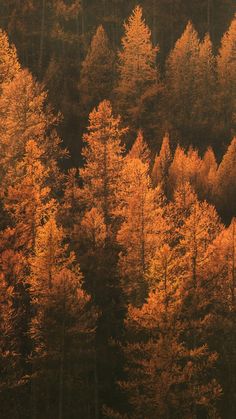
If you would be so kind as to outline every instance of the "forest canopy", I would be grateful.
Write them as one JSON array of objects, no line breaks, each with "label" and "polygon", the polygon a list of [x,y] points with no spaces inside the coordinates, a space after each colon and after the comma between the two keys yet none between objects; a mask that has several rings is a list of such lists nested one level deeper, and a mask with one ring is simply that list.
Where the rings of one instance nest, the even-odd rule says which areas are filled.
[{"label": "forest canopy", "polygon": [[0,202],[0,389],[1,419],[100,419],[234,419],[236,415],[235,291],[236,283],[236,142],[235,126],[236,60],[236,18],[233,1],[216,1],[142,0],[138,6],[134,1],[32,0],[19,2],[2,0],[0,6]]}]

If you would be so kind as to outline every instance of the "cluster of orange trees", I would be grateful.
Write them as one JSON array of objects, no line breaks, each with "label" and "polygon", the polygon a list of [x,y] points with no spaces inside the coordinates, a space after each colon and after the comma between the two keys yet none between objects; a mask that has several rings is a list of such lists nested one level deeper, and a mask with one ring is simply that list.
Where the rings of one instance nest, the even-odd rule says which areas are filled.
[{"label": "cluster of orange trees", "polygon": [[[83,136],[83,167],[61,170],[61,163],[68,155],[61,145],[56,130],[61,115],[55,115],[48,103],[45,89],[19,63],[15,48],[11,46],[5,33],[0,33],[0,331],[0,387],[1,417],[5,419],[100,418],[156,418],[165,419],[235,418],[235,320],[236,242],[235,202],[236,140],[232,140],[219,165],[211,148],[201,157],[195,148],[185,149],[172,143],[167,133],[156,156],[145,141],[145,121],[155,121],[154,114],[149,114],[144,105],[160,87],[154,68],[155,51],[139,37],[140,47],[132,61],[128,54],[133,50],[132,37],[136,39],[141,26],[148,38],[150,34],[142,19],[140,8],[136,8],[125,28],[127,32],[120,55],[120,83],[116,91],[124,119],[114,114],[110,100],[102,100],[90,113],[86,131]],[[185,77],[197,78],[187,69],[177,82],[171,76],[172,65],[184,52],[192,64],[190,50],[197,38],[190,23],[169,59],[169,75],[172,88],[181,89],[176,97],[182,102],[182,122],[189,123],[195,114],[187,115],[192,108],[181,95],[189,93],[180,86]],[[231,61],[224,48],[235,28],[235,20],[225,37],[218,60],[219,69],[224,65],[228,68]],[[209,37],[196,46],[198,54],[209,51]],[[234,81],[229,72],[222,91],[230,101],[227,89]],[[232,102],[223,115],[229,123],[232,118]],[[227,228],[222,222],[215,208],[230,219]],[[129,141],[137,130],[136,138],[131,147],[124,147]],[[89,80],[80,86],[89,92]],[[105,36],[101,27],[96,36]],[[84,64],[84,79],[89,74]],[[136,91],[136,102],[131,101]],[[170,113],[174,118],[181,113]],[[143,131],[137,129],[143,124]]]}]

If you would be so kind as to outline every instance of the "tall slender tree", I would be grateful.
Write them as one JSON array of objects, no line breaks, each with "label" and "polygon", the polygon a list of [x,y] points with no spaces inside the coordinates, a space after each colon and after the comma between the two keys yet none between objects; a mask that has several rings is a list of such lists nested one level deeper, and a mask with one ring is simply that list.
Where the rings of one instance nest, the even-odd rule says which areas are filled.
[{"label": "tall slender tree", "polygon": [[83,61],[80,75],[79,92],[80,96],[81,112],[87,117],[94,107],[98,105],[102,100],[110,98],[113,87],[114,72],[115,66],[115,56],[109,44],[109,40],[102,25],[100,25],[92,39],[90,47],[84,61]]},{"label": "tall slender tree", "polygon": [[119,75],[116,91],[117,95],[117,106],[125,121],[133,129],[143,129],[146,138],[148,131],[146,121],[152,111],[152,107],[156,105],[157,98],[160,87],[159,74],[156,65],[156,56],[158,48],[153,46],[151,40],[151,33],[143,18],[143,12],[141,7],[137,6],[128,20],[124,25],[125,33],[122,39],[122,48],[119,54],[119,63],[118,67]]}]

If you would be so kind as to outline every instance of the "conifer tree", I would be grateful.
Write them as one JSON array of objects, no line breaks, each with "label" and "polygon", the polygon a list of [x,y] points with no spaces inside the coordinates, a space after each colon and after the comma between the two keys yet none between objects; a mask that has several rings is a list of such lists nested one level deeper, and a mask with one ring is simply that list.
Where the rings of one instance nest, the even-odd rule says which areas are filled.
[{"label": "conifer tree", "polygon": [[7,34],[1,30],[0,31],[0,89],[2,89],[2,87],[3,83],[7,83],[11,81],[15,76],[16,74],[20,69],[20,64],[19,64],[17,55],[15,47],[12,45],[10,45]]},{"label": "conifer tree", "polygon": [[149,262],[152,257],[156,247],[161,245],[161,237],[163,240],[164,228],[164,222],[162,218],[162,208],[157,206],[161,204],[161,193],[159,197],[159,203],[156,196],[160,194],[151,188],[151,182],[148,173],[149,168],[147,164],[136,158],[127,158],[122,175],[125,187],[120,192],[120,205],[118,212],[122,219],[122,223],[118,232],[117,239],[122,248],[119,260],[120,273],[123,280],[123,287],[128,300],[131,304],[139,305],[143,303],[147,292],[147,285],[145,279],[145,274],[148,268]]},{"label": "conifer tree", "polygon": [[15,169],[8,171],[8,176],[11,181],[4,199],[5,207],[11,217],[17,231],[18,241],[16,245],[20,248],[23,246],[25,254],[30,254],[34,251],[35,237],[38,226],[42,224],[47,216],[55,210],[56,202],[50,198],[50,189],[47,185],[49,174],[49,170],[46,169],[43,163],[43,151],[37,145],[35,141],[31,140],[27,142],[25,149],[25,154],[22,160],[17,163]]},{"label": "conifer tree", "polygon": [[[0,238],[0,289],[1,299],[0,318],[1,322],[0,331],[0,367],[1,371],[0,386],[0,399],[4,418],[11,417],[15,417],[21,414],[27,417],[29,410],[29,389],[27,376],[30,372],[30,367],[27,358],[31,350],[31,343],[28,335],[29,327],[29,295],[27,291],[26,277],[27,267],[26,260],[22,251],[14,249],[15,239],[14,231],[8,229],[1,233]],[[15,399],[15,403],[11,402]]]},{"label": "conifer tree", "polygon": [[125,122],[129,125],[131,129],[144,129],[145,137],[153,122],[152,120],[150,126],[147,125],[146,119],[150,117],[150,112],[153,116],[153,107],[156,109],[157,96],[160,88],[160,83],[158,71],[156,65],[156,56],[158,49],[152,45],[151,38],[151,33],[142,16],[143,12],[141,7],[137,6],[128,20],[124,25],[125,33],[122,39],[122,48],[119,54],[119,64],[118,68],[119,74],[116,91],[117,95],[117,106]]},{"label": "conifer tree", "polygon": [[80,175],[83,182],[82,198],[86,204],[87,209],[95,207],[102,212],[107,228],[111,221],[112,217],[117,204],[117,192],[119,183],[118,174],[122,167],[122,156],[123,148],[121,144],[126,129],[120,128],[120,118],[113,117],[111,104],[107,101],[104,101],[99,104],[98,108],[93,110],[90,114],[89,121],[88,133],[84,135],[83,139],[85,144],[82,153],[85,160],[85,165],[80,171]]},{"label": "conifer tree", "polygon": [[[216,61],[212,51],[213,47],[208,33],[199,46],[199,57],[196,72],[196,92],[197,96],[194,104],[195,130],[195,136],[199,136],[199,138],[208,135],[208,142],[212,141],[215,134],[214,128],[216,117],[215,95],[216,85],[216,73],[215,69],[216,65]],[[205,144],[199,144],[200,147],[205,146]]]},{"label": "conifer tree", "polygon": [[103,100],[110,98],[113,87],[113,83],[115,62],[115,56],[109,44],[109,41],[105,31],[102,25],[100,25],[92,39],[89,50],[82,64],[79,87],[81,111],[85,113],[86,119],[89,112]]},{"label": "conifer tree", "polygon": [[205,270],[202,283],[207,289],[209,298],[204,308],[210,310],[210,314],[206,317],[205,321],[202,325],[209,348],[216,351],[219,355],[218,368],[218,373],[223,392],[223,396],[220,404],[222,416],[234,417],[236,404],[235,401],[235,358],[236,356],[234,347],[235,335],[235,330],[234,326],[235,320],[235,254],[236,238],[235,234],[236,230],[235,223],[235,219],[233,218],[228,228],[222,230],[216,238],[206,253],[205,262]]},{"label": "conifer tree", "polygon": [[[11,228],[5,229],[2,233],[2,240],[0,254],[2,265],[1,273],[6,287],[6,302],[10,308],[5,319],[8,330],[8,334],[4,334],[2,341],[5,348],[10,337],[11,341],[11,351],[9,354],[9,365],[14,369],[14,362],[18,373],[13,375],[16,381],[13,385],[17,385],[17,379],[20,391],[22,394],[22,408],[27,416],[26,410],[30,408],[29,403],[29,386],[28,379],[23,378],[30,375],[30,363],[28,358],[32,349],[29,333],[32,310],[29,292],[29,260],[34,253],[37,228],[43,224],[47,216],[54,211],[56,206],[54,201],[50,197],[50,190],[47,183],[49,172],[42,163],[43,157],[43,152],[37,145],[35,141],[31,140],[26,143],[24,155],[21,161],[16,162],[15,167],[8,170],[8,182],[9,184],[4,197],[4,205],[10,217],[11,223]],[[7,380],[12,380],[9,367]]]},{"label": "conifer tree", "polygon": [[[42,408],[45,414],[49,417],[57,413],[58,417],[77,414],[80,412],[81,416],[88,417],[88,409],[93,410],[92,383],[89,378],[93,371],[92,360],[94,329],[97,315],[95,309],[91,309],[89,302],[91,298],[82,290],[82,276],[73,254],[68,252],[68,246],[63,244],[64,234],[62,229],[56,225],[55,219],[52,215],[45,225],[37,229],[35,253],[31,260],[30,290],[34,308],[34,314],[31,324],[30,332],[33,343],[33,353],[32,360],[33,364],[32,385],[35,399],[33,403],[40,403],[44,402]],[[81,397],[69,401],[70,392],[75,390]],[[56,394],[57,405],[53,400]]]},{"label": "conifer tree", "polygon": [[173,193],[179,186],[184,185],[187,181],[192,185],[195,190],[198,182],[199,172],[199,168],[201,164],[201,160],[198,154],[198,151],[190,147],[187,153],[179,145],[175,151],[174,157],[169,169],[169,183],[170,191]]},{"label": "conifer tree", "polygon": [[236,17],[235,15],[228,30],[224,35],[221,42],[221,45],[217,59],[218,94],[219,100],[218,117],[221,123],[220,131],[223,135],[228,136],[234,134],[235,126],[235,98],[233,92],[235,92],[236,86],[235,54],[236,42]]},{"label": "conifer tree", "polygon": [[120,403],[120,393],[117,388],[116,381],[120,379],[123,373],[121,362],[120,346],[116,342],[121,338],[124,310],[120,285],[117,269],[118,250],[115,238],[117,227],[117,216],[116,211],[119,200],[119,192],[122,182],[118,175],[121,171],[123,166],[123,147],[121,142],[127,129],[120,128],[120,118],[113,117],[111,105],[109,101],[104,101],[90,113],[88,133],[83,136],[85,146],[82,153],[85,160],[84,167],[79,170],[82,181],[82,187],[80,193],[80,199],[83,206],[83,216],[81,222],[81,230],[79,234],[81,238],[81,244],[78,255],[82,271],[85,275],[85,288],[91,293],[92,301],[99,307],[100,315],[96,332],[95,376],[94,376],[96,392],[95,396],[97,409],[96,418],[100,413],[103,404],[112,407]]},{"label": "conifer tree", "polygon": [[[4,86],[0,101],[0,111],[1,109],[0,124],[1,142],[0,149],[1,175],[5,177],[9,167],[14,168],[17,162],[22,159],[27,141],[33,140],[43,149],[46,166],[50,168],[51,175],[55,184],[60,181],[60,177],[56,161],[60,159],[65,153],[59,146],[60,141],[54,130],[55,125],[57,124],[58,119],[46,104],[46,94],[41,85],[36,82],[27,70],[21,70],[16,75],[12,81]],[[8,180],[5,178],[4,186],[8,186]]]},{"label": "conifer tree", "polygon": [[147,301],[140,310],[130,307],[128,319],[128,333],[136,337],[136,341],[128,344],[125,350],[128,376],[127,381],[121,383],[122,388],[127,391],[132,412],[135,417],[143,417],[143,412],[151,418],[159,417],[163,418],[180,416],[184,418],[193,417],[206,413],[217,417],[216,403],[222,394],[221,388],[215,379],[210,379],[208,375],[213,371],[217,359],[217,355],[208,351],[206,346],[201,346],[190,351],[183,343],[182,338],[183,325],[178,317],[179,297],[178,291],[173,293],[173,283],[167,293],[169,301],[167,310],[165,294],[158,286],[149,296]]},{"label": "conifer tree", "polygon": [[142,131],[139,131],[137,137],[130,150],[128,154],[129,158],[134,158],[139,159],[144,163],[150,164],[150,151],[147,144],[144,139]]},{"label": "conifer tree", "polygon": [[197,191],[200,199],[207,199],[208,202],[211,202],[213,199],[213,191],[215,187],[216,179],[216,175],[218,166],[216,160],[216,158],[214,152],[211,147],[205,152],[200,167],[198,180]]},{"label": "conifer tree", "polygon": [[155,187],[158,183],[166,196],[168,196],[168,186],[169,170],[172,160],[172,156],[170,148],[169,140],[169,136],[170,135],[166,134],[163,139],[161,149],[159,155],[156,156],[154,164],[152,171],[152,180]]},{"label": "conifer tree", "polygon": [[[214,191],[217,206],[220,210],[226,216],[232,216],[235,212],[236,205],[235,198],[235,170],[236,148],[236,138],[233,139],[226,152],[218,168],[216,177],[216,181]],[[228,204],[230,201],[230,207]]]},{"label": "conifer tree", "polygon": [[194,119],[194,111],[193,111],[197,96],[197,91],[196,80],[199,57],[199,40],[198,35],[191,22],[188,22],[185,30],[181,37],[177,41],[166,62],[166,84],[167,94],[166,98],[167,102],[167,107],[168,119],[175,139],[180,136],[182,142],[195,139],[191,137],[192,131],[192,127],[195,122]]}]

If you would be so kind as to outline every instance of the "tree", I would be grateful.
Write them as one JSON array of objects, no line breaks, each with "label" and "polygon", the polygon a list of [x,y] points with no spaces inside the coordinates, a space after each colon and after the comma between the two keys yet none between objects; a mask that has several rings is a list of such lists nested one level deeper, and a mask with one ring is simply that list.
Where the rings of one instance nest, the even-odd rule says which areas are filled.
[{"label": "tree", "polygon": [[104,101],[90,113],[88,133],[83,136],[85,146],[82,153],[85,160],[84,167],[79,170],[82,182],[80,197],[83,208],[83,215],[81,219],[81,229],[80,234],[81,244],[78,255],[82,271],[85,275],[85,288],[91,292],[92,299],[98,307],[101,313],[98,323],[96,333],[95,383],[96,393],[95,397],[97,409],[96,418],[100,413],[102,405],[115,406],[123,401],[115,383],[123,376],[121,349],[117,342],[121,339],[124,313],[123,299],[117,270],[118,248],[115,240],[117,228],[117,220],[116,209],[119,202],[119,191],[122,182],[118,175],[121,171],[123,166],[123,147],[121,142],[127,129],[120,128],[120,118],[113,117],[111,105],[109,101]]},{"label": "tree", "polygon": [[150,164],[150,151],[147,144],[144,140],[142,131],[139,131],[137,137],[130,150],[128,154],[129,158],[134,158],[139,159],[144,163]]},{"label": "tree", "polygon": [[142,16],[142,8],[138,5],[133,11],[132,15],[129,17],[128,22],[124,24],[125,34],[122,39],[122,49],[119,53],[119,67],[118,65],[119,76],[116,90],[117,96],[117,106],[123,117],[125,122],[134,130],[139,129],[143,129],[146,137],[146,130],[151,127],[145,124],[145,120],[153,109],[153,102],[156,107],[157,94],[160,88],[160,84],[159,77],[156,65],[156,56],[158,49],[152,46],[151,39],[151,33]]},{"label": "tree", "polygon": [[21,414],[27,418],[29,411],[29,389],[27,377],[30,371],[30,367],[27,358],[31,350],[31,343],[28,335],[29,327],[29,294],[27,288],[26,274],[28,266],[23,251],[14,248],[15,244],[15,232],[9,228],[0,234],[0,298],[1,302],[0,315],[1,324],[0,329],[0,367],[1,371],[0,388],[0,397],[2,408],[3,418],[18,416]]},{"label": "tree", "polygon": [[191,146],[186,154],[185,150],[178,145],[175,151],[174,157],[169,169],[169,187],[172,194],[179,186],[184,185],[187,181],[192,185],[194,189],[196,189],[199,175],[199,167],[201,164],[201,160],[198,154],[198,151],[193,149],[192,150]]},{"label": "tree", "polygon": [[34,140],[27,142],[23,159],[16,164],[15,170],[9,170],[8,175],[11,181],[4,199],[5,207],[14,223],[17,233],[18,240],[16,244],[19,248],[23,247],[25,255],[31,254],[34,250],[36,231],[39,226],[43,223],[49,214],[56,210],[56,200],[52,200],[50,194],[50,189],[47,185],[49,174],[49,170],[46,169],[42,162],[43,158],[43,151],[39,148]]},{"label": "tree", "polygon": [[235,124],[235,99],[232,93],[236,88],[235,82],[236,78],[236,72],[234,63],[235,61],[236,28],[236,17],[234,17],[228,30],[224,35],[221,42],[221,45],[217,59],[217,66],[218,88],[219,101],[218,116],[221,125],[220,127],[222,134],[227,137],[234,134]]},{"label": "tree", "polygon": [[80,171],[80,175],[83,182],[82,198],[86,203],[88,210],[95,206],[103,215],[107,229],[111,222],[117,203],[117,192],[119,181],[117,174],[121,171],[122,165],[122,155],[123,149],[121,142],[125,133],[125,129],[120,128],[120,118],[114,118],[112,114],[112,108],[110,102],[105,100],[99,104],[98,108],[93,110],[90,114],[89,121],[88,133],[82,137],[86,145],[83,149],[82,154],[85,159],[85,165]]},{"label": "tree", "polygon": [[58,121],[58,116],[55,116],[46,103],[46,94],[41,85],[36,82],[27,70],[21,70],[16,75],[12,81],[4,86],[0,101],[0,111],[1,109],[0,124],[1,141],[0,150],[1,174],[3,176],[5,188],[8,185],[7,172],[9,168],[13,169],[18,161],[22,159],[27,141],[34,140],[43,149],[45,165],[50,169],[51,175],[54,180],[55,185],[59,183],[60,177],[56,161],[63,157],[66,153],[59,147],[60,141],[54,129]]},{"label": "tree", "polygon": [[[28,415],[30,386],[27,378],[31,372],[29,358],[32,349],[29,331],[32,312],[29,290],[29,281],[30,259],[34,253],[37,229],[43,224],[48,216],[55,211],[55,201],[51,200],[50,189],[47,185],[49,172],[42,163],[43,157],[43,152],[33,139],[26,143],[23,159],[15,163],[15,168],[8,168],[8,184],[4,197],[4,205],[11,221],[11,227],[2,231],[0,256],[2,264],[1,273],[6,291],[6,303],[9,308],[5,314],[4,326],[5,330],[2,339],[3,348],[11,347],[8,358],[9,367],[6,371],[6,384],[8,381],[8,389],[12,386],[19,386],[19,394],[16,390],[16,396],[21,395],[22,410]],[[9,337],[12,343],[9,345]],[[13,372],[16,367],[17,373]]]},{"label": "tree", "polygon": [[162,189],[164,194],[168,197],[169,193],[168,189],[169,187],[168,182],[169,174],[169,170],[172,160],[172,156],[170,148],[169,140],[169,136],[170,135],[166,134],[163,139],[161,149],[159,155],[156,155],[155,161],[154,164],[152,171],[152,180],[155,187],[158,183]]},{"label": "tree", "polygon": [[[218,356],[214,353],[210,353],[205,344],[190,350],[183,340],[184,326],[179,315],[179,310],[181,306],[181,294],[178,287],[178,278],[175,274],[177,263],[171,250],[163,247],[160,251],[158,259],[154,258],[151,273],[153,291],[149,295],[147,301],[141,308],[129,308],[127,323],[129,339],[125,349],[127,368],[127,380],[121,383],[122,388],[127,392],[134,416],[139,418],[143,417],[143,412],[151,418],[159,417],[163,418],[180,416],[184,418],[196,417],[204,412],[214,415],[216,411],[215,405],[222,393],[219,385],[215,379],[209,378],[209,374],[213,371]],[[134,339],[133,343],[130,336]]]},{"label": "tree", "polygon": [[194,114],[193,110],[196,102],[197,92],[196,80],[199,57],[199,42],[198,35],[191,22],[188,22],[185,30],[181,37],[177,41],[169,55],[166,62],[166,102],[168,118],[172,134],[174,139],[180,137],[182,142],[193,143],[194,139],[193,134],[193,126],[195,126]]},{"label": "tree", "polygon": [[[235,212],[235,181],[234,183],[235,175],[235,170],[236,148],[236,138],[233,139],[226,152],[218,168],[216,176],[216,181],[214,190],[215,198],[217,206],[224,216],[228,217],[232,216]],[[231,203],[229,208],[228,202]]]},{"label": "tree", "polygon": [[17,55],[15,47],[12,45],[10,45],[7,34],[1,30],[0,31],[0,82],[0,86],[1,90],[2,88],[3,83],[7,83],[11,81],[15,76],[20,69],[20,64],[19,64]]},{"label": "tree", "polygon": [[[33,372],[31,378],[35,409],[38,403],[42,404],[43,415],[49,417],[57,412],[58,419],[69,414],[73,418],[80,412],[83,417],[88,417],[88,403],[90,403],[90,409],[94,409],[92,383],[89,378],[93,371],[92,361],[94,331],[97,314],[95,309],[90,306],[90,298],[83,290],[82,276],[73,254],[68,252],[68,246],[63,244],[64,233],[62,229],[56,225],[53,215],[43,226],[38,228],[34,255],[31,259],[30,291],[34,310],[34,315],[32,319],[30,333],[33,343],[33,352],[32,356]],[[75,389],[80,398],[75,400],[69,400],[69,394]],[[81,398],[84,402],[77,402]]]},{"label": "tree", "polygon": [[149,165],[136,158],[127,157],[122,176],[124,180],[124,188],[120,192],[120,206],[117,213],[121,216],[122,222],[116,238],[122,249],[120,254],[119,261],[120,274],[123,281],[123,286],[128,302],[138,306],[144,302],[147,292],[147,284],[145,278],[145,274],[156,247],[161,245],[165,228],[165,224],[162,218],[162,209],[157,206],[161,204],[161,198],[156,191],[151,188],[151,182],[148,175]]},{"label": "tree", "polygon": [[105,31],[102,25],[100,25],[92,39],[90,47],[81,68],[79,88],[81,110],[87,119],[88,113],[103,100],[110,98],[113,87],[115,60],[114,54],[109,44],[109,41]]},{"label": "tree", "polygon": [[211,202],[213,199],[213,191],[215,187],[216,179],[216,175],[218,166],[214,152],[211,147],[205,152],[205,153],[202,160],[199,172],[197,191],[200,199],[207,199],[208,202]]},{"label": "tree", "polygon": [[[196,128],[195,131],[195,136],[198,136],[199,138],[208,136],[208,142],[215,140],[216,133],[214,120],[216,120],[215,92],[216,84],[216,73],[215,69],[216,65],[216,61],[212,51],[213,47],[208,33],[202,42],[200,42],[199,49],[199,57],[196,72],[196,100],[194,104],[194,116]],[[205,143],[199,144],[200,148],[205,148]]]},{"label": "tree", "polygon": [[222,398],[220,405],[222,416],[234,417],[236,404],[235,399],[235,358],[236,356],[234,347],[235,335],[235,330],[234,326],[235,320],[235,253],[236,248],[235,223],[235,219],[233,218],[229,227],[222,230],[207,251],[205,261],[205,269],[203,283],[207,289],[209,298],[205,308],[210,308],[210,315],[206,316],[205,321],[202,325],[205,333],[206,339],[211,350],[217,351],[219,355],[218,366],[218,374],[220,382],[222,386],[224,396]]}]

